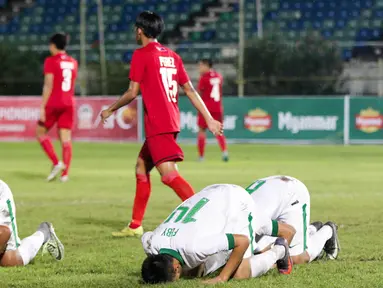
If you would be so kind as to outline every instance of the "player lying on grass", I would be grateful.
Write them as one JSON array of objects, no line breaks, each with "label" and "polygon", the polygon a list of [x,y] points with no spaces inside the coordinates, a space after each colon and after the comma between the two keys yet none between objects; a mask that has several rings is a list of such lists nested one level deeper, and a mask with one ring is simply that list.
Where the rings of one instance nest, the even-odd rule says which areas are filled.
[{"label": "player lying on grass", "polygon": [[[310,225],[310,196],[307,188],[300,180],[287,176],[271,176],[266,178],[260,179],[254,182],[246,188],[254,202],[257,210],[261,212],[271,219],[286,223],[295,228],[296,233],[290,245],[290,251],[294,264],[308,263],[318,258],[324,250],[329,259],[336,259],[338,255],[340,248],[337,232],[337,226],[332,222],[328,222],[324,225],[320,222],[316,222]],[[274,237],[264,236],[257,242],[259,248],[262,249],[266,246],[275,241]]]},{"label": "player lying on grass", "polygon": [[[278,267],[286,273],[291,272],[292,264],[288,251],[288,244],[286,240],[291,241],[295,233],[294,229],[290,226],[267,218],[257,213],[254,203],[248,193],[240,186],[225,184],[217,184],[205,188],[197,194],[185,201],[175,209],[165,221],[152,232],[148,232],[143,235],[142,240],[144,251],[148,256],[142,264],[142,277],[145,283],[157,283],[174,281],[179,279],[181,275],[190,274],[192,269],[198,269],[211,256],[221,252],[228,257],[226,264],[219,276],[206,282],[211,284],[229,281],[230,277],[239,278],[248,278],[250,274],[251,266],[258,266],[258,262],[253,265],[252,258],[253,251],[256,247],[255,234],[279,236],[284,238],[279,238],[269,253],[273,254],[273,264],[279,260]],[[211,270],[219,268],[212,265]],[[246,263],[241,259],[247,259]]]},{"label": "player lying on grass", "polygon": [[64,248],[54,231],[52,224],[45,222],[41,223],[36,232],[30,236],[20,241],[18,234],[16,220],[16,209],[11,190],[6,183],[0,180],[0,266],[21,266],[26,265],[35,257],[42,246],[44,246],[44,251],[46,250],[57,260],[62,260],[64,256]]}]

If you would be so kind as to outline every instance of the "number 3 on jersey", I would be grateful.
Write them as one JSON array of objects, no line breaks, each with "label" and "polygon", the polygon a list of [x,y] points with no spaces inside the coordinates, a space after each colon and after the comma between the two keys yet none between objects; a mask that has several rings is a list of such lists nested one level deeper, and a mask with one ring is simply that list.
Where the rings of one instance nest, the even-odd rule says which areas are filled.
[{"label": "number 3 on jersey", "polygon": [[173,79],[173,76],[177,74],[177,70],[176,68],[172,68],[160,67],[160,72],[164,88],[169,102],[177,103],[177,99],[178,87],[177,81]]},{"label": "number 3 on jersey", "polygon": [[62,72],[63,79],[62,86],[62,91],[67,92],[71,90],[72,84],[72,70],[70,69],[63,69]]}]

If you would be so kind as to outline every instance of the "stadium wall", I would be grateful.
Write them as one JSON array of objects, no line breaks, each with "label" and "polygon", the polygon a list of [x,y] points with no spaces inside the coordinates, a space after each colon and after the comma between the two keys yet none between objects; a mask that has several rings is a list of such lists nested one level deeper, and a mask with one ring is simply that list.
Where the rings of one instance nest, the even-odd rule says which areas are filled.
[{"label": "stadium wall", "polygon": [[[355,97],[345,96],[343,97],[256,97],[247,98],[225,97],[223,101],[225,113],[224,126],[226,135],[230,142],[249,143],[304,144],[383,144],[383,99],[375,97]],[[142,100],[138,99],[125,108],[121,109],[105,123],[100,123],[100,112],[118,98],[116,97],[86,97],[77,99],[75,128],[72,134],[75,141],[97,141],[138,142],[143,141],[144,135],[143,129]],[[0,100],[0,141],[23,141],[34,140],[35,129],[39,114],[40,97],[10,97],[2,96]],[[186,97],[180,97],[179,102],[181,117],[181,132],[178,139],[182,142],[195,142],[197,131],[197,113]],[[51,131],[51,136],[56,137],[55,131]],[[209,135],[212,142],[213,137]]]}]

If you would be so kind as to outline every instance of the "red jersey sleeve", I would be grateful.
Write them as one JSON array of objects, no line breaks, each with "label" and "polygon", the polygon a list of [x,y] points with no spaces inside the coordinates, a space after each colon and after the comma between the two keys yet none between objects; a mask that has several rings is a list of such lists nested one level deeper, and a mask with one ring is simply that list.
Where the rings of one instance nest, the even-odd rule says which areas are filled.
[{"label": "red jersey sleeve", "polygon": [[189,78],[189,77],[186,71],[182,60],[181,57],[178,56],[178,65],[177,69],[178,75],[178,83],[181,87],[182,86],[185,84],[190,81]]},{"label": "red jersey sleeve", "polygon": [[44,75],[47,74],[55,73],[54,72],[53,64],[50,58],[46,58],[44,64]]},{"label": "red jersey sleeve", "polygon": [[143,79],[144,75],[145,68],[144,57],[140,57],[139,52],[137,49],[133,54],[131,63],[129,76],[130,80],[139,83],[141,83]]}]

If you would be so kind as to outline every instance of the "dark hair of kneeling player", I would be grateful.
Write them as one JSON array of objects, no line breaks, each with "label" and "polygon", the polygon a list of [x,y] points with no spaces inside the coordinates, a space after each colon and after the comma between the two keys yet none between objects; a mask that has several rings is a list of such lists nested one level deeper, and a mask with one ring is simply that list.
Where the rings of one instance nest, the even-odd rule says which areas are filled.
[{"label": "dark hair of kneeling player", "polygon": [[154,284],[167,282],[171,282],[175,279],[176,273],[174,268],[173,263],[174,258],[169,255],[163,254],[159,254],[157,255],[149,255],[143,262],[141,270],[142,278],[144,282],[150,284]]},{"label": "dark hair of kneeling player", "polygon": [[137,16],[135,24],[136,27],[142,29],[143,32],[146,37],[155,39],[156,38],[161,34],[164,29],[164,23],[162,17],[157,14],[153,12],[149,11],[144,11]]}]

